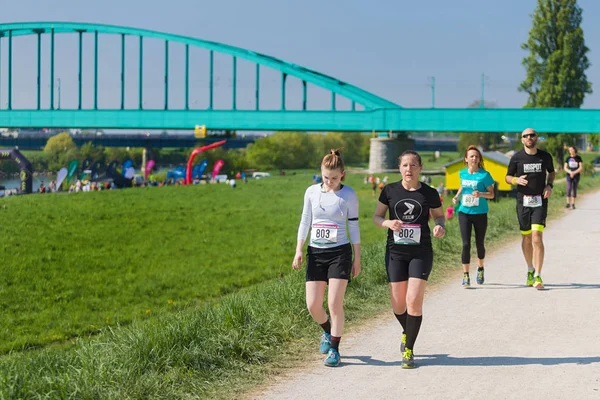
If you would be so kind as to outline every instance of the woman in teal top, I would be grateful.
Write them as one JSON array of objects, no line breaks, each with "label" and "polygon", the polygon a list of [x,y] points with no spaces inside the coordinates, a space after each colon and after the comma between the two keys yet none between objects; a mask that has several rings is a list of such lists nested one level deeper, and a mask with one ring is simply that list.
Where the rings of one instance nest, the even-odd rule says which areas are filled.
[{"label": "woman in teal top", "polygon": [[460,171],[460,187],[456,195],[453,199],[454,204],[461,203],[457,209],[462,241],[462,257],[463,277],[462,286],[466,288],[470,286],[469,268],[470,270],[471,232],[474,227],[478,260],[477,279],[478,284],[484,284],[485,235],[487,228],[488,199],[494,199],[494,181],[490,173],[485,170],[482,154],[477,147],[470,145],[465,153],[464,164],[468,167]]}]

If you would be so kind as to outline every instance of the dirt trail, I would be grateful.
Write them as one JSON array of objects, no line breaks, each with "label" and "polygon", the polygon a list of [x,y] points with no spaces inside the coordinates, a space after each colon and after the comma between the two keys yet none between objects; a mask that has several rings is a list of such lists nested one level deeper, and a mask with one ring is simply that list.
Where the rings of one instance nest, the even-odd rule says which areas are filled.
[{"label": "dirt trail", "polygon": [[[600,399],[600,245],[600,191],[578,199],[578,208],[565,213],[564,217],[551,221],[545,232],[546,259],[542,274],[547,290],[539,291],[525,286],[526,270],[519,241],[514,241],[488,255],[486,262],[486,283],[482,287],[474,284],[470,290],[461,289],[459,280],[451,282],[428,295],[425,300],[423,325],[414,350],[419,368],[412,370],[401,370],[399,347],[400,326],[392,315],[375,329],[344,337],[341,347],[342,363],[339,368],[328,368],[319,363],[267,388],[263,393],[252,397],[258,399],[396,399],[404,397],[410,399]],[[315,340],[315,352],[319,343]]]}]

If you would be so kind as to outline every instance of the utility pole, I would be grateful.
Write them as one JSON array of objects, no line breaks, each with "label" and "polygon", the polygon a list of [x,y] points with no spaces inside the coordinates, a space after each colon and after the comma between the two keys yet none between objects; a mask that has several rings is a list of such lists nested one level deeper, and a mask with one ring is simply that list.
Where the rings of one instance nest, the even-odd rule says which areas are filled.
[{"label": "utility pole", "polygon": [[58,78],[58,107],[59,111],[61,107],[61,80],[62,79]]},{"label": "utility pole", "polygon": [[481,109],[485,108],[484,103],[484,93],[485,79],[485,75],[486,74],[482,73],[481,78],[481,92],[480,107]]},{"label": "utility pole", "polygon": [[429,85],[431,88],[432,103],[431,108],[435,108],[435,77],[429,77],[431,83]]}]

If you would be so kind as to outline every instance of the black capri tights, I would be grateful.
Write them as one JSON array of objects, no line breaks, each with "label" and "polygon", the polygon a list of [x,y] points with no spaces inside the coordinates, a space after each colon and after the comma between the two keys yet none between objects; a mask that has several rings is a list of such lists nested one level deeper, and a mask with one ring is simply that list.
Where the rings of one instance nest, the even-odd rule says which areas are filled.
[{"label": "black capri tights", "polygon": [[488,219],[486,214],[466,214],[459,211],[459,223],[462,240],[462,256],[461,254],[462,264],[470,264],[471,240],[472,227],[475,231],[475,239],[477,251],[477,255],[479,259],[485,259],[485,247],[484,245]]},{"label": "black capri tights", "polygon": [[571,178],[570,175],[567,175],[566,180],[567,193],[567,197],[572,197],[576,198],[577,196],[577,190],[579,179],[579,175],[574,178]]}]

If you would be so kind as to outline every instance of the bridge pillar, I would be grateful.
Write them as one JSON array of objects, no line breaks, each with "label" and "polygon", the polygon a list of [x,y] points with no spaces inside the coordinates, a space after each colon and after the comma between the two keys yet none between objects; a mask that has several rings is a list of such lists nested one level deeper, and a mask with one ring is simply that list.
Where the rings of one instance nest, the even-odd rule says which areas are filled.
[{"label": "bridge pillar", "polygon": [[406,150],[414,150],[415,146],[415,141],[409,138],[403,133],[393,133],[389,135],[386,133],[370,139],[369,173],[378,173],[398,171],[399,164],[398,157]]}]

